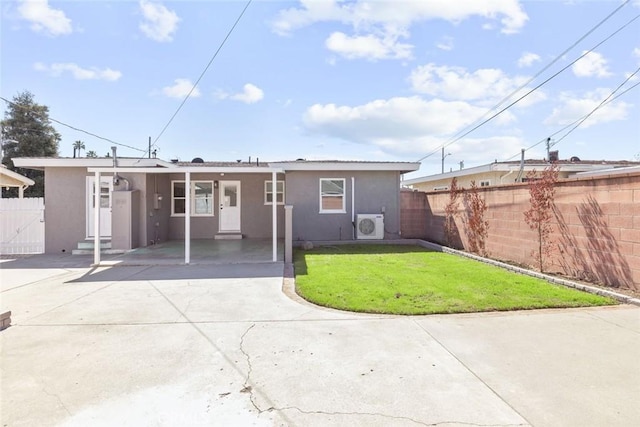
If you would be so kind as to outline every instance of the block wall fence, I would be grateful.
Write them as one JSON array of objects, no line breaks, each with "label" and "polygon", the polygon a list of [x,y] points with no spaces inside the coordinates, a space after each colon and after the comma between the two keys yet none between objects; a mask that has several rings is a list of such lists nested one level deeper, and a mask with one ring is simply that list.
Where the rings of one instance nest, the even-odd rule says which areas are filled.
[{"label": "block wall fence", "polygon": [[[577,279],[605,285],[610,287],[640,290],[640,172],[623,174],[563,180],[556,183],[556,190],[552,238],[554,253],[545,264],[545,272],[562,274]],[[479,192],[488,206],[485,216],[489,223],[486,247],[489,257],[531,267],[538,266],[532,253],[537,249],[537,232],[530,229],[524,220],[524,213],[529,207],[529,190],[527,184],[512,184],[501,186],[480,188]],[[403,190],[401,194],[401,225],[403,238],[419,238],[444,244],[444,209],[449,200],[449,192],[422,192]],[[456,234],[451,246],[455,248],[468,250],[467,228],[465,224],[466,212],[461,194],[456,224]]]}]

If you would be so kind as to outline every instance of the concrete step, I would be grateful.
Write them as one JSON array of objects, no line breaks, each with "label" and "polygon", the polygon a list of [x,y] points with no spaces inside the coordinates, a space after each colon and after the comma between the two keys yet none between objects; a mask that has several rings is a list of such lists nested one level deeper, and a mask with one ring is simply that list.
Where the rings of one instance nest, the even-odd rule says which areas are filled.
[{"label": "concrete step", "polygon": [[[84,241],[78,242],[78,244],[77,249],[82,250],[86,250],[88,249],[92,251],[94,247],[94,241],[92,240],[86,240]],[[101,240],[100,243],[100,248],[103,249],[111,249],[111,240]]]},{"label": "concrete step", "polygon": [[219,233],[214,236],[215,241],[216,240],[239,240],[243,239],[243,235],[240,233]]},{"label": "concrete step", "polygon": [[[119,249],[101,249],[100,253],[103,255],[110,255],[123,254],[128,252],[127,250]],[[72,255],[93,255],[94,253],[93,249],[73,249],[72,251]]]}]

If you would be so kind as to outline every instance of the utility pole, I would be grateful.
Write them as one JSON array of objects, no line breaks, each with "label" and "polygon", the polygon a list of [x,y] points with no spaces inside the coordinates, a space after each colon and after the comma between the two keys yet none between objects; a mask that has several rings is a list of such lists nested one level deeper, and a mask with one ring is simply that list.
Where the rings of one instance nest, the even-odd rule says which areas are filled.
[{"label": "utility pole", "polygon": [[548,162],[550,159],[550,151],[551,143],[550,145],[551,139],[549,136],[546,141],[546,158]]},{"label": "utility pole", "polygon": [[444,174],[444,161],[447,156],[451,155],[451,153],[447,153],[445,156],[444,148],[445,148],[443,144],[442,149],[441,166],[441,173]]}]

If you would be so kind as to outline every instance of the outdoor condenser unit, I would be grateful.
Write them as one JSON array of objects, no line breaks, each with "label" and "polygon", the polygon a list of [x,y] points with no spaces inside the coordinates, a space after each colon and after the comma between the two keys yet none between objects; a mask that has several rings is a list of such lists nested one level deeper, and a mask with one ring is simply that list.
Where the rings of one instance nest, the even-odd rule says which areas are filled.
[{"label": "outdoor condenser unit", "polygon": [[384,239],[384,215],[380,214],[358,214],[356,217],[356,235],[357,239],[363,239],[380,240]]}]

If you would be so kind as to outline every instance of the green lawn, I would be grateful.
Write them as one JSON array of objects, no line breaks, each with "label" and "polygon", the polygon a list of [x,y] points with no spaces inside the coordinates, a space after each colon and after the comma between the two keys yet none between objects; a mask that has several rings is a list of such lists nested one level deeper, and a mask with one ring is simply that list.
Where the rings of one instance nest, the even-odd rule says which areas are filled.
[{"label": "green lawn", "polygon": [[316,248],[307,251],[300,249],[296,250],[294,256],[297,292],[304,298],[319,305],[350,311],[375,313],[410,314],[454,313],[545,308],[573,307],[617,304],[615,300],[555,285],[539,279],[510,272],[494,266],[457,256],[428,250],[420,247],[404,245],[342,245]]}]

